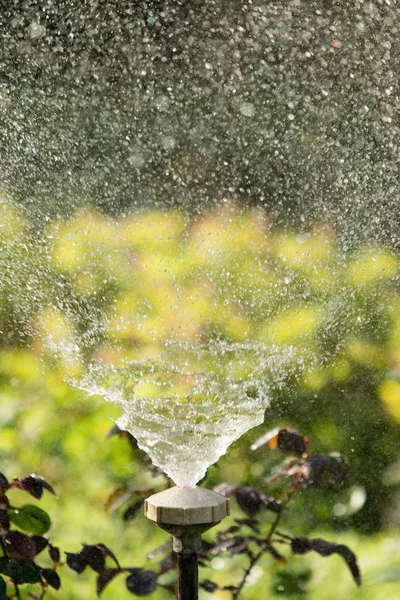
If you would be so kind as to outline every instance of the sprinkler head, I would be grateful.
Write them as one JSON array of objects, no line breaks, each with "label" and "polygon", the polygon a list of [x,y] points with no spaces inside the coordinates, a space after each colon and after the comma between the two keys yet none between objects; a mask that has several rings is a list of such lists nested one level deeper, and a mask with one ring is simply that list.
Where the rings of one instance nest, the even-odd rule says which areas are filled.
[{"label": "sprinkler head", "polygon": [[173,535],[173,547],[176,552],[183,553],[189,553],[198,552],[201,548],[201,534],[220,522],[229,514],[229,500],[218,493],[200,487],[186,488],[174,487],[153,495],[145,500],[144,511],[145,515],[160,527]]}]

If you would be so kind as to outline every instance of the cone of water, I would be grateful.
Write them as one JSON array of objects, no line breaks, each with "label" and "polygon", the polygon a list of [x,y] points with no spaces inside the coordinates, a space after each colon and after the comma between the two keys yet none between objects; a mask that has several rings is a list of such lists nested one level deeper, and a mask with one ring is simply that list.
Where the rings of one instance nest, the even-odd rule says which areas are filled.
[{"label": "cone of water", "polygon": [[193,487],[205,474],[208,467],[219,459],[231,444],[251,428],[263,422],[265,411],[270,401],[272,390],[286,375],[289,364],[293,365],[293,354],[287,347],[284,351],[261,344],[232,344],[216,342],[207,345],[174,343],[166,345],[155,357],[125,362],[117,366],[100,362],[92,364],[80,387],[90,394],[99,394],[103,399],[120,405],[123,412],[117,423],[120,428],[129,432],[135,437],[140,448],[146,452],[154,464],[164,471],[179,487]]}]

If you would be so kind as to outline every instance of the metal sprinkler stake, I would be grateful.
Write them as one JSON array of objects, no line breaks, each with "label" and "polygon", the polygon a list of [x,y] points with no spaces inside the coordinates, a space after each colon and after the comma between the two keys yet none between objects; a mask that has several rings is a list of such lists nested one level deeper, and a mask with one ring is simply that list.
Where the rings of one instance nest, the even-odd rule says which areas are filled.
[{"label": "metal sprinkler stake", "polygon": [[173,549],[178,555],[178,600],[198,600],[198,553],[202,548],[201,534],[220,522],[229,514],[229,500],[223,496],[214,492],[200,487],[188,488],[174,487],[153,495],[145,501],[144,511],[146,516],[160,527],[173,535]]}]

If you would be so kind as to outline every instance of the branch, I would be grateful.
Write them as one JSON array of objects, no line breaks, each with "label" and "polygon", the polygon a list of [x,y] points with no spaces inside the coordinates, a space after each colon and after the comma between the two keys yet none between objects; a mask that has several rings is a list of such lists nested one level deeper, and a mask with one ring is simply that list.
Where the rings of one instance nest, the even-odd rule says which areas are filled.
[{"label": "branch", "polygon": [[[278,526],[284,510],[276,514],[274,519],[271,524],[269,531],[265,539],[261,542],[259,551],[255,555],[249,556],[250,560],[249,565],[245,572],[243,577],[236,589],[232,591],[232,600],[237,600],[243,589],[252,570],[257,563],[270,546],[272,537]],[[289,489],[282,502],[283,509],[287,506],[295,492],[300,482],[300,477],[294,479]]]}]

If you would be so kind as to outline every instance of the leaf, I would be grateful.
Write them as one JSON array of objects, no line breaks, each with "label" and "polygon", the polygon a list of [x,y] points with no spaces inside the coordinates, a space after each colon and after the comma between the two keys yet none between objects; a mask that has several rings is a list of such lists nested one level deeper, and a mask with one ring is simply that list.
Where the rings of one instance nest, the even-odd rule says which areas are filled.
[{"label": "leaf", "polygon": [[4,536],[4,544],[8,555],[14,557],[25,559],[32,559],[44,549],[48,542],[45,538],[38,536],[29,537],[29,536],[21,532],[12,530]]},{"label": "leaf", "polygon": [[320,539],[309,539],[305,537],[292,538],[291,547],[294,554],[304,554],[314,550],[322,556],[328,556],[334,554],[342,556],[350,570],[353,577],[357,585],[361,585],[361,577],[356,557],[352,551],[347,546],[330,542]]},{"label": "leaf", "polygon": [[283,508],[282,504],[274,498],[272,497],[266,496],[265,494],[261,493],[260,492],[260,497],[263,505],[266,509],[277,514],[279,514],[282,512]]},{"label": "leaf", "polygon": [[3,473],[0,473],[0,490],[4,492],[5,491],[9,488],[9,484],[8,480]]},{"label": "leaf", "polygon": [[59,576],[55,570],[46,568],[45,569],[41,569],[41,574],[44,580],[52,587],[57,590],[61,587],[61,580]]},{"label": "leaf", "polygon": [[50,544],[49,543],[48,549],[51,560],[55,563],[59,563],[61,558],[60,551],[58,547],[55,547]]},{"label": "leaf", "polygon": [[44,489],[55,495],[55,490],[41,477],[34,474],[29,476],[22,479],[20,478],[14,478],[13,482],[12,482],[10,487],[18,488],[27,492],[35,498],[39,499],[42,497]]},{"label": "leaf", "polygon": [[4,557],[0,557],[0,573],[9,576],[16,584],[31,583],[37,583],[41,581],[40,569],[33,561],[12,557],[13,558]]},{"label": "leaf", "polygon": [[293,429],[281,428],[278,433],[277,446],[282,452],[295,454],[301,456],[307,453],[308,442],[307,438],[301,435],[297,430]]},{"label": "leaf", "polygon": [[261,509],[262,503],[258,491],[253,488],[249,487],[237,487],[235,493],[235,497],[237,502],[239,506],[245,513],[251,517],[255,515]]},{"label": "leaf", "polygon": [[263,507],[277,514],[281,513],[283,508],[281,504],[276,499],[267,496],[262,492],[260,492],[254,488],[248,487],[237,487],[235,493],[235,497],[240,507],[247,515],[251,517],[257,514],[262,507]]},{"label": "leaf", "polygon": [[109,497],[105,505],[106,511],[110,511],[112,512],[119,508],[123,504],[134,495],[144,500],[154,493],[155,493],[155,490],[151,488],[132,488],[120,487],[115,489]]},{"label": "leaf", "polygon": [[70,568],[80,574],[88,566],[97,573],[101,573],[105,568],[105,556],[108,556],[113,559],[119,568],[119,564],[117,559],[113,553],[104,544],[90,545],[84,545],[82,550],[78,553],[66,553],[67,563]]},{"label": "leaf", "polygon": [[7,600],[7,595],[6,590],[7,592],[7,586],[3,578],[1,576],[0,579],[0,600]]},{"label": "leaf", "polygon": [[140,499],[128,507],[124,513],[123,512],[123,517],[122,517],[124,521],[129,521],[133,519],[140,511],[143,506],[144,502],[142,499]]},{"label": "leaf", "polygon": [[36,546],[36,555],[43,551],[48,545],[49,544],[48,539],[38,535],[33,535],[31,538],[34,542]]},{"label": "leaf", "polygon": [[287,562],[287,559],[282,555],[271,545],[270,544],[267,548],[267,550],[275,560],[276,560],[283,565],[286,566]]},{"label": "leaf", "polygon": [[117,425],[114,425],[109,431],[106,436],[106,440],[116,435],[120,437],[127,438],[131,447],[135,450],[138,449],[137,441],[135,437],[130,433],[126,431],[121,430]]},{"label": "leaf", "polygon": [[255,450],[266,444],[268,444],[269,449],[278,449],[286,453],[290,453],[302,456],[307,453],[307,448],[308,442],[307,438],[301,435],[297,430],[277,427],[256,440],[251,447],[251,450]]},{"label": "leaf", "polygon": [[105,439],[108,439],[116,435],[121,436],[125,433],[124,431],[120,429],[117,425],[115,425],[111,427],[111,428],[107,433],[105,437]]},{"label": "leaf", "polygon": [[80,574],[84,571],[87,565],[85,558],[82,556],[81,552],[77,553],[70,553],[66,552],[66,558],[67,564],[69,568]]},{"label": "leaf", "polygon": [[106,501],[105,508],[107,512],[112,512],[119,508],[125,502],[133,495],[133,491],[129,488],[119,487],[113,491]]},{"label": "leaf", "polygon": [[84,545],[83,549],[80,554],[85,562],[91,569],[97,572],[101,572],[105,566],[105,556],[101,549],[94,545]]},{"label": "leaf", "polygon": [[119,568],[105,568],[99,575],[97,579],[97,595],[99,596],[107,585],[112,581],[117,574],[121,572]]},{"label": "leaf", "polygon": [[18,508],[10,508],[9,511],[10,520],[22,530],[31,533],[42,535],[50,529],[51,525],[51,520],[48,514],[40,508],[34,505],[25,505]]},{"label": "leaf", "polygon": [[233,585],[223,586],[222,590],[225,590],[230,591],[236,593],[239,591],[239,588],[236,586]]},{"label": "leaf", "polygon": [[109,557],[115,562],[119,569],[120,567],[120,566],[118,561],[114,553],[105,545],[101,543],[95,545],[95,546],[104,556],[108,556]]},{"label": "leaf", "polygon": [[0,489],[0,509],[2,509],[7,510],[9,506],[9,501],[4,491]]},{"label": "leaf", "polygon": [[305,487],[312,484],[319,485],[323,482],[324,478],[336,487],[341,487],[346,483],[348,472],[348,468],[344,457],[338,453],[334,452],[326,455],[310,455],[303,459],[291,461],[280,470],[273,474],[269,479],[270,482],[281,476],[288,476],[300,482]]},{"label": "leaf", "polygon": [[156,572],[149,570],[136,570],[127,577],[126,582],[126,586],[129,592],[135,595],[139,596],[143,596],[148,595],[155,591],[157,584],[157,580],[158,576]]},{"label": "leaf", "polygon": [[211,593],[215,592],[216,590],[220,589],[218,585],[214,582],[210,580],[204,580],[204,581],[200,583],[200,587],[206,591],[206,592]]},{"label": "leaf", "polygon": [[10,520],[8,512],[8,510],[3,508],[1,509],[0,510],[0,526],[4,531],[8,531],[10,527]]}]

